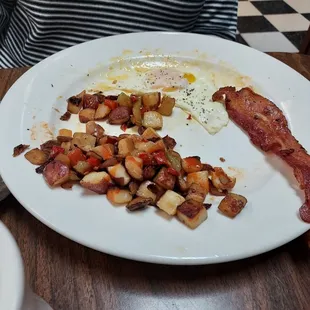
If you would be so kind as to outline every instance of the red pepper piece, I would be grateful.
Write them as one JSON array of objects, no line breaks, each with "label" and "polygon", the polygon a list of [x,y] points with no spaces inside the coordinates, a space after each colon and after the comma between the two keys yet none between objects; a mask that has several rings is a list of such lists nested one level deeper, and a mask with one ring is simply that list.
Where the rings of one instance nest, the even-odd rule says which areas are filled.
[{"label": "red pepper piece", "polygon": [[118,105],[117,101],[111,100],[109,99],[105,99],[104,102],[104,104],[108,106],[111,110],[113,110],[118,107]]},{"label": "red pepper piece", "polygon": [[98,167],[101,163],[101,161],[97,158],[93,157],[89,157],[87,160],[88,163],[93,167]]},{"label": "red pepper piece", "polygon": [[137,101],[138,99],[136,95],[132,94],[131,93],[130,98],[132,103],[138,102]]},{"label": "red pepper piece", "polygon": [[164,151],[158,151],[151,154],[153,155],[155,160],[156,160],[157,164],[162,165],[170,166],[170,164],[166,156]]},{"label": "red pepper piece", "polygon": [[53,145],[51,151],[50,155],[50,158],[55,158],[58,154],[63,153],[64,153],[65,150],[62,147],[54,145],[54,147]]},{"label": "red pepper piece", "polygon": [[172,175],[175,176],[179,176],[180,174],[178,171],[173,168],[172,169],[171,167],[167,169],[167,172]]},{"label": "red pepper piece", "polygon": [[152,155],[147,153],[141,153],[137,156],[143,160],[143,164],[146,166],[147,165],[152,165],[156,164]]},{"label": "red pepper piece", "polygon": [[79,148],[75,148],[75,149],[68,153],[68,156],[70,160],[72,166],[76,166],[79,161],[84,161],[86,160],[86,156],[83,153]]},{"label": "red pepper piece", "polygon": [[121,128],[122,131],[126,132],[127,128],[127,126],[125,122],[124,124],[122,124],[120,128]]}]

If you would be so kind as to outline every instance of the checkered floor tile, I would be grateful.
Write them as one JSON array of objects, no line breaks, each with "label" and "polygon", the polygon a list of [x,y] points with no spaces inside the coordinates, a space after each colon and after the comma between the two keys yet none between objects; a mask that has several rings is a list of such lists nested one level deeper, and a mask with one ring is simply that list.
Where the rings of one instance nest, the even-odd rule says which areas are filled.
[{"label": "checkered floor tile", "polygon": [[237,42],[244,44],[265,52],[298,52],[301,43],[307,32],[310,25],[310,0],[239,0],[238,17],[238,23]]}]

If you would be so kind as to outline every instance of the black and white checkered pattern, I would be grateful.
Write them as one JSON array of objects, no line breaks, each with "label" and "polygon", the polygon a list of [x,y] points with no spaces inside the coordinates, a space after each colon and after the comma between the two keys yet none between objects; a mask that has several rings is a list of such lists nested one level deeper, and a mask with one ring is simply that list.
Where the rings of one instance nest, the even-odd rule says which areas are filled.
[{"label": "black and white checkered pattern", "polygon": [[310,23],[310,0],[239,0],[238,17],[238,25],[237,40],[238,42],[252,47],[264,52],[298,52],[301,42],[308,30]]}]

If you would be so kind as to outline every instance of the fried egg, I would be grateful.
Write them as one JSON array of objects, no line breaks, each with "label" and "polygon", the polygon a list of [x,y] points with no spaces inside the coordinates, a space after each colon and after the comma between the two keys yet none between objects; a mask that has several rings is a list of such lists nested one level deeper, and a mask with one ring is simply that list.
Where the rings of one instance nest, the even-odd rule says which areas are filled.
[{"label": "fried egg", "polygon": [[211,66],[204,66],[199,63],[192,63],[188,62],[184,63],[180,62],[177,66],[172,67],[159,65],[161,64],[146,66],[136,66],[132,65],[127,68],[122,68],[118,70],[114,68],[107,73],[107,79],[98,85],[98,89],[109,92],[111,94],[117,94],[122,91],[128,94],[133,93],[159,91],[164,94],[174,97],[176,101],[176,106],[187,112],[196,120],[211,134],[215,134],[228,124],[229,118],[224,106],[220,103],[212,101],[212,95],[220,87],[227,85],[233,85],[232,80],[238,77],[231,73],[231,77],[225,70],[224,74],[217,70],[215,65]]}]

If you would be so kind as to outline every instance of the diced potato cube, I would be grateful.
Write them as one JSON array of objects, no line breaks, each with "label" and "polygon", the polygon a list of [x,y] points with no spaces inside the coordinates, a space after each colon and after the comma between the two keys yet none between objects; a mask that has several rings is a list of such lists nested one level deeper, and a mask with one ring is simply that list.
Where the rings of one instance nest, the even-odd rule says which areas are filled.
[{"label": "diced potato cube", "polygon": [[160,138],[160,137],[154,129],[149,127],[150,128],[145,128],[147,129],[143,132],[142,137],[147,140],[150,140]]},{"label": "diced potato cube", "polygon": [[194,183],[192,183],[189,189],[188,193],[186,197],[186,200],[192,200],[196,201],[200,203],[203,203],[206,197],[207,193],[207,191],[202,187],[198,184]]},{"label": "diced potato cube", "polygon": [[144,181],[140,186],[136,194],[137,196],[147,198],[151,198],[155,203],[156,198],[156,194],[152,193],[148,188],[148,187],[150,184],[154,184],[154,185],[156,184],[150,181]]},{"label": "diced potato cube", "polygon": [[59,136],[72,137],[72,130],[66,129],[60,129],[59,132],[58,136],[59,134]]},{"label": "diced potato cube", "polygon": [[200,157],[196,156],[191,156],[193,157],[187,157],[183,159],[182,160],[182,167],[186,173],[198,172],[199,171],[202,169],[202,164],[200,160]]},{"label": "diced potato cube", "polygon": [[142,152],[153,153],[157,151],[164,150],[165,150],[165,145],[162,139],[159,140],[155,142],[155,143],[151,141],[143,142],[145,141],[136,141],[134,144],[135,148],[139,151]]},{"label": "diced potato cube", "polygon": [[120,186],[124,186],[128,184],[129,183],[131,179],[126,170],[124,166],[120,163],[116,164],[116,165],[108,167],[107,169],[110,175],[116,183],[120,185]]},{"label": "diced potato cube", "polygon": [[92,149],[91,151],[95,152],[96,154],[100,156],[105,160],[107,160],[113,157],[114,153],[114,148],[113,144],[105,143],[107,144],[100,145],[93,148]]},{"label": "diced potato cube", "polygon": [[186,200],[185,202],[180,205],[177,209],[177,216],[179,220],[192,229],[194,229],[200,225],[201,223],[207,219],[208,215],[206,208],[200,203],[197,202],[193,200]]},{"label": "diced potato cube", "polygon": [[131,194],[128,190],[116,188],[112,188],[107,191],[107,197],[108,199],[111,203],[116,205],[125,204],[129,203],[132,199],[132,195]]},{"label": "diced potato cube", "polygon": [[60,153],[55,157],[55,160],[57,160],[63,163],[69,167],[71,166],[71,163],[69,157],[67,155]]},{"label": "diced potato cube", "polygon": [[225,197],[220,203],[218,207],[218,208],[222,213],[231,218],[233,218],[240,213],[245,206],[247,202],[247,199],[243,196],[231,193],[228,193]]},{"label": "diced potato cube", "polygon": [[160,103],[161,93],[159,92],[152,92],[150,93],[146,93],[142,95],[142,102],[143,106],[149,110],[156,110],[158,107]]},{"label": "diced potato cube", "polygon": [[123,92],[118,95],[117,101],[119,105],[119,106],[123,106],[131,108],[133,107],[133,104],[129,96]]},{"label": "diced potato cube", "polygon": [[86,123],[92,120],[94,120],[95,114],[95,110],[90,108],[86,108],[86,109],[81,110],[79,114],[79,119],[81,123]]},{"label": "diced potato cube", "polygon": [[46,154],[41,150],[37,148],[36,148],[27,152],[24,156],[28,161],[34,165],[40,165],[44,164],[47,160],[48,158]]},{"label": "diced potato cube", "polygon": [[214,170],[210,172],[212,184],[219,190],[228,190],[232,189],[235,185],[236,181],[236,178],[232,177],[230,177],[226,174],[222,168],[218,167],[214,167]]},{"label": "diced potato cube", "polygon": [[68,98],[67,103],[68,103],[67,107],[67,111],[68,111],[73,114],[78,114],[83,105],[83,99],[86,92],[84,91],[81,92],[81,93],[75,96]]},{"label": "diced potato cube", "polygon": [[123,138],[125,139],[121,139],[118,143],[118,154],[125,157],[125,156],[130,155],[132,151],[133,151],[135,147],[134,146],[133,140],[130,138]]},{"label": "diced potato cube", "polygon": [[57,186],[65,183],[69,180],[70,176],[70,170],[68,166],[59,161],[55,160],[51,162],[44,168],[43,173],[44,178],[49,185],[52,186]]},{"label": "diced potato cube", "polygon": [[76,146],[83,150],[83,151],[87,152],[92,149],[95,145],[96,141],[96,139],[94,136],[84,133],[76,132],[75,134],[74,132],[73,138],[71,142],[71,147],[73,148]]},{"label": "diced potato cube", "polygon": [[185,200],[182,196],[175,192],[170,190],[167,190],[163,196],[161,197],[157,203],[157,205],[160,209],[164,211],[168,214],[171,215],[175,215],[177,211],[177,207],[182,204]]},{"label": "diced potato cube", "polygon": [[104,136],[104,132],[105,132],[104,128],[98,124],[94,121],[90,121],[86,123],[86,133],[92,135],[96,137],[97,139],[98,140]]},{"label": "diced potato cube", "polygon": [[143,161],[141,158],[133,156],[126,156],[125,161],[125,166],[128,172],[134,179],[142,181],[143,179]]},{"label": "diced potato cube", "polygon": [[111,177],[106,172],[102,171],[103,172],[92,172],[83,177],[83,178],[80,182],[81,186],[83,187],[99,194],[104,194],[108,191],[108,187],[112,182]]},{"label": "diced potato cube", "polygon": [[64,150],[64,154],[68,154],[69,150],[70,152],[71,146],[71,142],[63,142],[62,141],[61,146]]},{"label": "diced potato cube", "polygon": [[149,112],[145,112],[143,116],[142,125],[145,127],[150,127],[154,129],[161,129],[163,125],[163,120],[162,115],[155,111],[147,111]]},{"label": "diced potato cube", "polygon": [[176,181],[176,177],[168,173],[168,171],[166,167],[162,167],[154,179],[154,182],[158,185],[168,190],[172,190],[174,187]]},{"label": "diced potato cube", "polygon": [[209,191],[209,186],[208,171],[201,171],[197,172],[194,172],[187,175],[187,183],[189,187],[194,183],[198,184],[199,185],[206,190],[206,193],[210,192]]},{"label": "diced potato cube", "polygon": [[175,105],[175,99],[168,96],[164,96],[162,99],[161,103],[158,109],[157,110],[160,114],[166,116],[170,116],[172,113],[173,109]]},{"label": "diced potato cube", "polygon": [[74,166],[73,167],[74,170],[80,174],[84,175],[90,171],[92,170],[92,166],[86,161],[78,161],[78,163]]},{"label": "diced potato cube", "polygon": [[111,111],[111,110],[107,105],[103,104],[99,104],[99,105],[95,113],[94,119],[97,120],[101,120],[108,116]]}]

